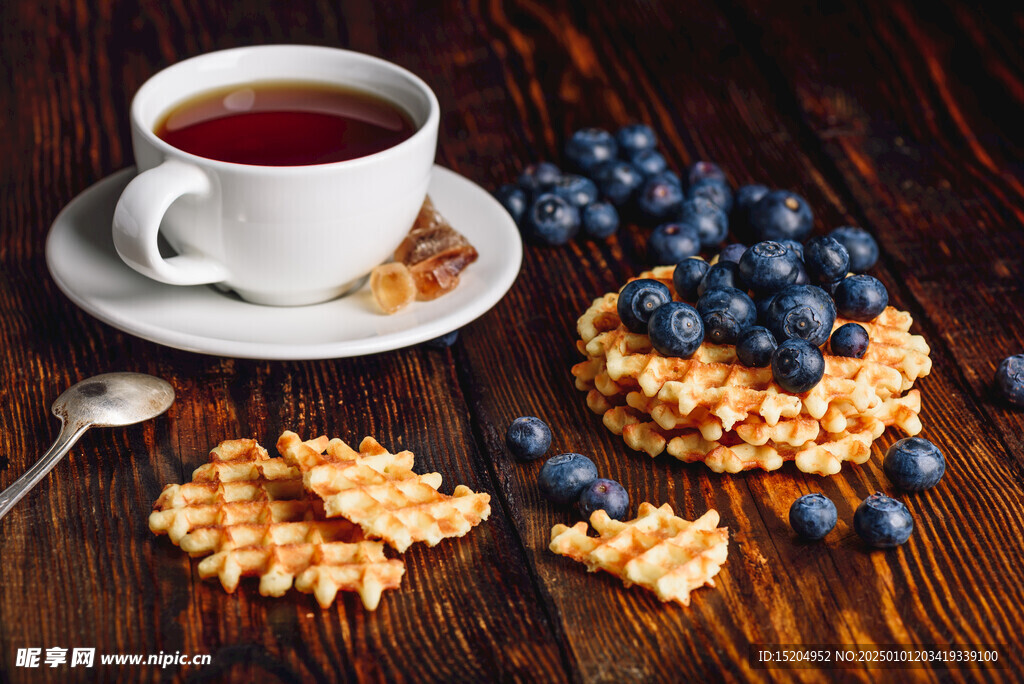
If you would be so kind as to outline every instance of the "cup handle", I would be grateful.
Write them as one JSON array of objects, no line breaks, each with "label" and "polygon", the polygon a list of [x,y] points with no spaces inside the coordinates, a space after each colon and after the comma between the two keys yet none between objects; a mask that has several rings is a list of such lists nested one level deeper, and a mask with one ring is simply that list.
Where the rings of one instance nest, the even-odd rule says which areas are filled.
[{"label": "cup handle", "polygon": [[185,254],[165,259],[159,252],[157,238],[162,218],[172,203],[181,196],[188,194],[204,194],[210,192],[210,182],[205,173],[196,166],[169,158],[158,166],[138,174],[126,187],[119,199],[114,212],[112,234],[115,247],[122,260],[135,270],[152,279],[172,285],[194,285],[222,282],[228,278],[227,269],[217,261],[204,256]]}]

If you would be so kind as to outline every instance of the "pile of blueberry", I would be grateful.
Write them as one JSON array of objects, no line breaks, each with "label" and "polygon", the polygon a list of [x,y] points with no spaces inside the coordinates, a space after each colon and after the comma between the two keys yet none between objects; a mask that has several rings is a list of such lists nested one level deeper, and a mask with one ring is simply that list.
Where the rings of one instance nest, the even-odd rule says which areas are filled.
[{"label": "pile of blueberry", "polygon": [[[703,342],[735,345],[739,362],[750,367],[771,367],[774,379],[787,391],[798,393],[809,391],[824,375],[824,358],[820,348],[828,341],[832,355],[862,358],[870,345],[867,330],[857,323],[848,323],[831,332],[837,314],[855,321],[871,321],[889,304],[886,287],[875,277],[856,272],[874,266],[878,251],[875,241],[863,228],[838,228],[828,236],[812,238],[805,245],[793,240],[763,240],[749,247],[735,243],[723,248],[713,266],[699,257],[687,257],[676,263],[672,282],[679,297],[692,303],[673,301],[669,287],[654,279],[631,280],[619,293],[618,313],[625,327],[633,332],[649,334],[652,346],[662,355],[689,358]],[[858,261],[851,260],[851,252],[858,254]]]},{"label": "pile of blueberry", "polygon": [[[626,516],[629,506],[629,497],[622,485],[613,480],[600,478],[596,465],[587,457],[577,453],[563,453],[552,457],[544,463],[538,477],[538,485],[543,495],[552,502],[563,505],[576,503],[585,520],[596,510],[603,509],[611,519],[623,520]],[[516,418],[508,428],[506,435],[506,445],[510,453],[519,460],[535,460],[543,456],[550,447],[552,435],[549,427],[538,418],[529,416]]]},{"label": "pile of blueberry", "polygon": [[[887,450],[882,469],[891,482],[904,491],[919,492],[935,486],[941,479],[945,471],[945,459],[940,449],[928,440],[912,436],[898,441]],[[900,501],[876,492],[861,502],[854,515],[854,530],[867,544],[879,548],[890,548],[901,545],[908,540],[914,526],[912,517],[906,506]],[[799,536],[811,540],[823,539],[837,522],[837,511],[833,502],[821,493],[803,495],[793,503],[789,512],[790,525]]]}]

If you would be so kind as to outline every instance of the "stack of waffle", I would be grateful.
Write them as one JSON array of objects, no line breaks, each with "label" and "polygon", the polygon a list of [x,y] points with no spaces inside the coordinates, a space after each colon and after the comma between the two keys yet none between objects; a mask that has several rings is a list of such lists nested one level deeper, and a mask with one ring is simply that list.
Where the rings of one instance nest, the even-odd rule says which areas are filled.
[{"label": "stack of waffle", "polygon": [[393,455],[371,438],[366,438],[356,452],[340,440],[323,437],[303,443],[293,432],[285,432],[277,442],[283,458],[272,458],[254,439],[226,440],[210,453],[210,462],[194,471],[192,483],[166,485],[148,521],[152,532],[166,535],[192,556],[207,556],[198,564],[201,578],[217,576],[228,593],[235,591],[242,576],[259,576],[259,592],[265,596],[282,596],[293,584],[300,592],[313,593],[322,607],[331,606],[339,590],[358,592],[366,609],[375,610],[384,590],[397,588],[404,573],[404,562],[384,556],[385,541],[401,553],[414,541],[426,541],[431,547],[444,538],[461,536],[490,515],[489,496],[458,485],[452,498],[437,491],[442,479],[439,474],[418,475],[412,472],[413,454],[407,451]]},{"label": "stack of waffle", "polygon": [[[665,451],[684,462],[702,461],[715,472],[735,472],[755,468],[774,470],[790,459],[804,472],[826,475],[838,473],[844,460],[860,464],[869,459],[871,443],[891,424],[912,436],[920,432],[920,393],[911,385],[930,371],[929,347],[921,336],[909,334],[911,315],[888,306],[874,321],[859,323],[869,332],[870,346],[862,359],[825,355],[825,374],[821,382],[806,393],[792,394],[773,381],[771,368],[749,368],[738,362],[734,346],[703,343],[690,359],[664,357],[652,348],[648,335],[629,332],[617,317],[617,293],[609,293],[595,301],[578,321],[578,349],[587,359],[572,368],[578,389],[587,392],[588,407],[602,416],[604,424],[634,449],[655,456]],[[645,273],[639,277],[657,279],[673,290],[671,265]],[[836,318],[835,328],[852,321]]]}]

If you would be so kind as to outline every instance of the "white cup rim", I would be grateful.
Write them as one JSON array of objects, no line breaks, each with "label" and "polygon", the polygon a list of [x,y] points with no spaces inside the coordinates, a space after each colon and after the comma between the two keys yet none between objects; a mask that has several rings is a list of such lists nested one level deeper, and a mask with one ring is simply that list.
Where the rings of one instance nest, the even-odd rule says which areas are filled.
[{"label": "white cup rim", "polygon": [[[387,159],[419,144],[422,139],[432,136],[439,126],[440,108],[436,95],[426,82],[412,72],[390,61],[360,52],[324,46],[296,44],[266,44],[232,48],[204,53],[175,63],[150,76],[138,89],[132,99],[130,110],[130,123],[147,142],[167,157],[176,156],[201,166],[239,173],[266,174],[329,173],[376,163]],[[227,54],[254,51],[286,51],[300,50],[323,55],[342,53],[348,58],[401,76],[415,86],[428,101],[428,115],[412,136],[398,144],[381,151],[353,159],[317,164],[282,166],[258,165],[224,161],[196,155],[171,145],[156,135],[151,126],[143,124],[141,111],[143,100],[149,90],[156,89],[161,78],[170,72],[192,68],[204,61],[208,61]],[[182,94],[182,100],[197,92]]]}]

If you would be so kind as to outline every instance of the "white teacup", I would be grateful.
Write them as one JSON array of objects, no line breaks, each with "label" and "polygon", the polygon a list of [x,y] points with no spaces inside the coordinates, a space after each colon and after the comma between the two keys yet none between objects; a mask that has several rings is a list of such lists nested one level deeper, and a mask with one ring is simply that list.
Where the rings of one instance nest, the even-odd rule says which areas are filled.
[{"label": "white teacup", "polygon": [[[120,196],[113,219],[113,240],[120,257],[133,269],[157,281],[177,285],[217,284],[231,289],[250,302],[272,305],[305,305],[338,297],[393,252],[411,226],[424,199],[434,159],[439,122],[439,106],[435,95],[421,79],[397,65],[363,54],[332,48],[291,45],[271,45],[231,49],[198,56],[168,67],[145,82],[132,101],[130,118],[134,153],[139,172]],[[352,160],[303,166],[257,166],[212,160],[179,150],[158,137],[153,130],[165,113],[183,101],[210,90],[253,82],[286,80],[335,84],[379,95],[407,112],[417,130],[410,138],[383,151]],[[179,255],[163,258],[158,249],[158,232]]]}]

